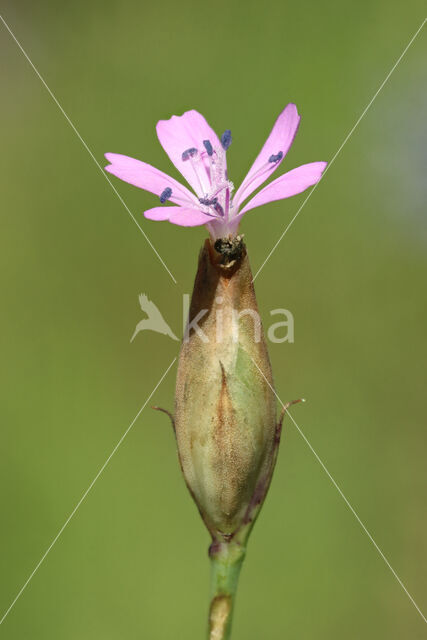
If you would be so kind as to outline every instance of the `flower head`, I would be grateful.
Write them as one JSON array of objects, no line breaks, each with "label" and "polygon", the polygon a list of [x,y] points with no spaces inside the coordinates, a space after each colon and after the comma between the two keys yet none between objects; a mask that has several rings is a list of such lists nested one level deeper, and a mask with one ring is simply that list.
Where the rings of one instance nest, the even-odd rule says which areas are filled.
[{"label": "flower head", "polygon": [[291,103],[286,106],[277,119],[270,134],[244,180],[235,193],[233,184],[228,177],[226,155],[232,141],[231,130],[225,130],[220,139],[201,114],[194,110],[188,111],[181,116],[173,116],[168,120],[159,121],[156,128],[159,140],[170,159],[192,188],[192,191],[161,171],[146,163],[120,154],[108,153],[104,155],[110,163],[105,167],[107,171],[125,181],[157,195],[162,205],[144,211],[145,217],[152,220],[166,220],[181,226],[195,226],[206,225],[213,238],[226,237],[236,235],[241,219],[246,212],[269,202],[284,199],[302,192],[319,181],[326,166],[327,162],[314,162],[300,166],[282,175],[262,189],[244,205],[246,199],[271,176],[284,159],[294,140],[300,121],[296,106]]}]

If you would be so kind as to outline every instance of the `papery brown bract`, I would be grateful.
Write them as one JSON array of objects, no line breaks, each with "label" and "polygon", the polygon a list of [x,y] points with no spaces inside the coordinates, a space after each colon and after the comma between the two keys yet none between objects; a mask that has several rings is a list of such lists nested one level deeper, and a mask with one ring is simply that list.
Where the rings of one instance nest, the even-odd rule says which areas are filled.
[{"label": "papery brown bract", "polygon": [[190,308],[189,323],[201,313],[202,317],[198,323],[207,341],[192,328],[184,339],[180,353],[176,391],[175,425],[179,456],[186,483],[213,538],[226,540],[248,521],[250,507],[257,490],[265,495],[271,475],[276,445],[276,402],[273,390],[271,367],[258,311],[247,252],[241,240],[237,239],[232,249],[206,241],[201,251]]}]

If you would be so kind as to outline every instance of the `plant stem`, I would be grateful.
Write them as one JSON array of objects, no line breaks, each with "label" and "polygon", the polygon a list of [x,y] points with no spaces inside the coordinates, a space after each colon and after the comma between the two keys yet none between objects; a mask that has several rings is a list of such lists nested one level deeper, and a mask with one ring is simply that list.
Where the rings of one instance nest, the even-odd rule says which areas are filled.
[{"label": "plant stem", "polygon": [[210,546],[211,569],[211,601],[209,615],[209,640],[229,640],[231,636],[231,624],[240,570],[245,556],[245,548],[235,540],[227,542],[215,542]]}]

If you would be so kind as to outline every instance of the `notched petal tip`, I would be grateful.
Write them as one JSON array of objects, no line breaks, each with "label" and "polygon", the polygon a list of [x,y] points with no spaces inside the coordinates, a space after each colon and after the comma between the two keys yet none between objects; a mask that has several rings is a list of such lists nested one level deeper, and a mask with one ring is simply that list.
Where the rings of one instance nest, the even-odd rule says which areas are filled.
[{"label": "notched petal tip", "polygon": [[181,115],[172,114],[169,118],[159,120],[156,125],[156,131],[158,126],[164,124],[169,124],[176,123],[182,119],[187,119],[196,117],[197,118],[202,118],[204,121],[204,117],[201,113],[194,109],[184,111]]},{"label": "notched petal tip", "polygon": [[181,173],[199,197],[203,196],[203,189],[200,183],[200,178],[195,173],[192,163],[186,161],[189,157],[184,153],[190,149],[194,149],[199,150],[203,149],[203,140],[209,140],[214,148],[219,146],[219,139],[202,114],[193,109],[185,112],[180,116],[174,115],[167,120],[158,120],[156,127],[156,131],[160,143],[174,165]]},{"label": "notched petal tip", "polygon": [[104,154],[105,159],[109,162],[108,163],[104,168],[104,170],[109,171],[111,174],[111,167],[113,166],[115,159],[116,158],[118,154],[108,152]]}]

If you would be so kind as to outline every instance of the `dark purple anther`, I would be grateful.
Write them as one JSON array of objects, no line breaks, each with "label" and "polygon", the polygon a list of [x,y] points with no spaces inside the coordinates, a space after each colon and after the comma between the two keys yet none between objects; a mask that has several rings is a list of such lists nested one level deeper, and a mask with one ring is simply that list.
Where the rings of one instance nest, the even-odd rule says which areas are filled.
[{"label": "dark purple anther", "polygon": [[229,147],[231,144],[232,140],[231,131],[227,130],[222,134],[221,139],[221,144],[224,150],[226,151]]},{"label": "dark purple anther", "polygon": [[213,155],[213,148],[211,142],[208,140],[204,140],[203,143],[204,146],[209,157]]},{"label": "dark purple anther", "polygon": [[214,206],[215,211],[222,217],[224,217],[224,211],[221,205],[220,205],[217,201]]},{"label": "dark purple anther", "polygon": [[270,156],[269,161],[271,163],[276,163],[281,160],[283,156],[283,152],[281,151],[279,151],[275,156],[274,154]]},{"label": "dark purple anther", "polygon": [[208,206],[212,206],[217,204],[218,199],[216,197],[212,199],[204,198],[199,198],[199,202],[203,205]]},{"label": "dark purple anther", "polygon": [[190,148],[188,149],[182,153],[182,159],[183,161],[187,161],[190,157],[194,157],[197,153],[198,152],[196,148]]},{"label": "dark purple anther", "polygon": [[172,189],[169,187],[168,187],[164,189],[160,196],[160,201],[162,204],[169,200],[172,194]]}]

